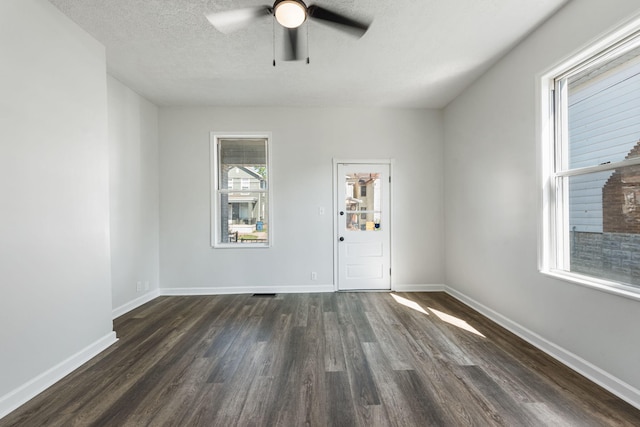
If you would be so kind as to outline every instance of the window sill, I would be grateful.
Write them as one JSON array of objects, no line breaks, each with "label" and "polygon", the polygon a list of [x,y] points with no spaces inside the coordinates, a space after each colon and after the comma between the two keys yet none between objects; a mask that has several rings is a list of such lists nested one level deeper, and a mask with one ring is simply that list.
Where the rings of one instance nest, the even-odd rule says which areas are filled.
[{"label": "window sill", "polygon": [[231,243],[229,244],[217,244],[211,247],[217,249],[267,249],[271,247],[270,243]]},{"label": "window sill", "polygon": [[640,301],[640,288],[636,288],[631,286],[609,281],[598,279],[591,277],[559,270],[539,270],[543,274],[567,282],[583,286],[603,292],[630,299]]}]

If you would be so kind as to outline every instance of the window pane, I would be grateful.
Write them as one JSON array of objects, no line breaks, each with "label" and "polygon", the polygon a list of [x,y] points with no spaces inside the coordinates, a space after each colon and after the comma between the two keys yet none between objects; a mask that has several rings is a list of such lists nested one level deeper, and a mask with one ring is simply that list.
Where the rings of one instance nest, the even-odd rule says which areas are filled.
[{"label": "window pane", "polygon": [[381,229],[381,220],[380,193],[381,189],[380,182],[380,178],[378,173],[350,173],[345,175],[345,201],[344,210],[346,214],[346,229],[349,231],[375,231]]},{"label": "window pane", "polygon": [[605,64],[591,67],[567,78],[568,107],[569,167],[574,168],[598,165],[607,162],[616,162],[640,155],[638,144],[640,140],[640,69],[640,48],[636,48],[631,51],[620,55]]},{"label": "window pane", "polygon": [[269,219],[267,145],[267,139],[261,138],[241,138],[227,139],[221,138],[217,140],[218,181],[216,185],[217,190],[218,210],[216,217],[217,243],[224,244],[236,244],[256,243],[267,244],[269,240]]},{"label": "window pane", "polygon": [[246,192],[220,193],[220,200],[221,212],[220,231],[221,236],[226,236],[226,240],[222,240],[222,243],[231,243],[235,242],[240,243],[263,243],[268,241],[268,223],[267,219],[268,207],[268,193],[264,192]]},{"label": "window pane", "polygon": [[602,232],[603,215],[602,217],[603,208],[602,189],[612,173],[611,171],[588,174],[572,177],[569,181],[569,217],[570,229],[582,232]]},{"label": "window pane", "polygon": [[266,165],[266,139],[221,139],[219,142],[219,158],[221,164],[244,166],[249,166]]},{"label": "window pane", "polygon": [[640,282],[640,166],[629,166],[612,171],[589,174],[568,178],[570,207],[568,232],[569,238],[570,262],[570,271],[639,286]]}]

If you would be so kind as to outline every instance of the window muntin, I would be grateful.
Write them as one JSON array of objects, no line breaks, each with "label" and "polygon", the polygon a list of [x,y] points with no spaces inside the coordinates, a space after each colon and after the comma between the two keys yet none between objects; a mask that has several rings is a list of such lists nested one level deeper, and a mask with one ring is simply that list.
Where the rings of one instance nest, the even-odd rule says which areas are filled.
[{"label": "window muntin", "polygon": [[640,293],[640,38],[635,35],[626,38],[597,53],[592,57],[557,74],[552,83],[553,115],[555,130],[550,140],[551,152],[546,201],[548,220],[543,269],[603,285]]},{"label": "window muntin", "polygon": [[212,161],[214,170],[213,177],[212,241],[213,247],[268,247],[270,243],[270,213],[269,174],[269,138],[252,136],[229,136],[213,135],[212,140]]}]

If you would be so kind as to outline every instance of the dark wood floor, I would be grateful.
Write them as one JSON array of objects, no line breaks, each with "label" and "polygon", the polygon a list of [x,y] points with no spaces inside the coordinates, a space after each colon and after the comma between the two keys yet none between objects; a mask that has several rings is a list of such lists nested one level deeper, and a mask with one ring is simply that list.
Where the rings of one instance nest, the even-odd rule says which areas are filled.
[{"label": "dark wood floor", "polygon": [[119,342],[31,401],[0,421],[0,426],[142,426],[305,426],[389,426],[494,426],[640,426],[640,411],[629,405],[565,367],[447,295],[440,293],[332,293],[324,294],[282,294],[273,298],[236,295],[201,297],[161,297],[115,320]]}]

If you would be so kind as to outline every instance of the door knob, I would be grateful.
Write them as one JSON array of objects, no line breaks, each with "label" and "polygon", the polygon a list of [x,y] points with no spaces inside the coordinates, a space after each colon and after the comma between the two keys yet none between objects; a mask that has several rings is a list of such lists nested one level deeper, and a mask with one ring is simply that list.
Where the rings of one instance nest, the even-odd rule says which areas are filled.
[{"label": "door knob", "polygon": [[339,212],[340,215],[344,215],[344,212],[342,211]]},{"label": "door knob", "polygon": [[342,241],[340,242],[344,241],[344,237],[340,236],[342,237],[339,237],[339,241]]}]

